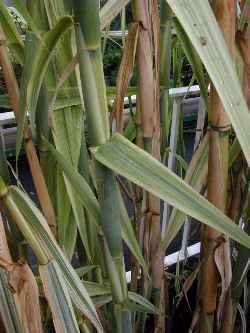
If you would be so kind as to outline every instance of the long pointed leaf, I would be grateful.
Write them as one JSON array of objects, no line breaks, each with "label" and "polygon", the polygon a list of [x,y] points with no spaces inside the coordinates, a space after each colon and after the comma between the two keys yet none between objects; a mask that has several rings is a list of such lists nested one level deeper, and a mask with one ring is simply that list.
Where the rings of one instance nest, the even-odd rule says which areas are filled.
[{"label": "long pointed leaf", "polygon": [[73,22],[71,17],[62,17],[54,27],[50,31],[45,34],[41,40],[38,48],[34,57],[34,65],[31,77],[27,85],[27,90],[26,111],[30,114],[31,126],[34,132],[35,122],[35,112],[41,86],[48,68],[51,59],[59,41],[62,36],[68,29],[72,27]]},{"label": "long pointed leaf", "polygon": [[7,44],[17,61],[21,64],[23,64],[24,52],[24,45],[20,35],[17,29],[13,19],[10,14],[4,1],[0,0],[0,24],[3,31],[7,40]]},{"label": "long pointed leaf", "polygon": [[28,25],[31,30],[38,35],[39,35],[39,31],[36,25],[36,24],[31,16],[28,11],[26,5],[22,2],[24,1],[18,0],[12,0],[13,4],[14,4],[15,8],[22,16]]},{"label": "long pointed leaf", "polygon": [[196,51],[190,41],[187,35],[177,19],[175,17],[173,20],[173,24],[179,40],[180,40],[185,53],[188,60],[191,65],[198,82],[201,90],[201,94],[204,100],[207,107],[208,107],[208,93],[207,84],[205,79],[205,75],[203,70],[203,66],[201,61]]},{"label": "long pointed leaf", "polygon": [[[48,147],[53,156],[56,160],[68,179],[77,194],[79,199],[83,205],[88,211],[95,219],[97,226],[100,222],[100,207],[98,202],[96,198],[84,178],[75,170],[72,167],[68,161],[50,144],[47,142]],[[123,238],[129,247],[134,256],[136,257],[145,270],[145,262],[141,253],[140,248],[135,238],[131,228],[130,221],[128,221],[128,217],[124,205],[121,205],[122,231]]]},{"label": "long pointed leaf", "polygon": [[97,160],[113,170],[119,173],[140,186],[187,214],[229,236],[235,240],[249,248],[250,246],[250,237],[237,226],[226,216],[188,185],[179,177],[151,156],[130,142],[119,134],[115,134],[110,142],[92,149],[93,155]]},{"label": "long pointed leaf", "polygon": [[221,31],[211,8],[209,4],[208,0],[166,0],[179,20],[195,48],[205,66],[212,81],[219,95],[223,105],[231,121],[247,161],[250,166],[250,133],[249,129],[250,119],[250,114],[242,93],[241,87],[237,76],[236,71]]},{"label": "long pointed leaf", "polygon": [[6,273],[3,269],[0,268],[0,296],[1,294],[0,301],[0,310],[6,331],[6,333],[22,333],[23,331],[20,320],[15,301],[14,296],[10,290],[9,288],[8,281]]},{"label": "long pointed leaf", "polygon": [[77,194],[79,199],[83,205],[89,212],[89,213],[95,217],[97,223],[99,223],[100,215],[100,209],[99,204],[94,194],[85,180],[77,171],[73,169],[71,164],[49,143],[47,142],[48,147],[51,153],[58,163],[60,167],[70,182]]},{"label": "long pointed leaf", "polygon": [[[184,181],[188,184],[194,189],[199,193],[204,185],[207,176],[208,168],[208,135],[206,135],[194,155],[188,168]],[[186,216],[183,212],[175,208],[172,211],[168,225],[165,234],[163,235],[161,245],[164,252],[170,243],[175,237],[185,222]]]},{"label": "long pointed leaf", "polygon": [[67,287],[64,280],[63,281],[62,273],[58,265],[55,261],[52,261],[46,265],[40,266],[39,269],[40,274],[43,284],[45,295],[49,303],[52,313],[55,328],[57,333],[63,333],[80,332],[74,312],[70,297],[68,293]]},{"label": "long pointed leaf", "polygon": [[33,33],[28,31],[26,34],[25,52],[24,57],[24,62],[22,74],[20,91],[19,108],[18,125],[17,129],[16,144],[16,159],[17,161],[21,149],[23,138],[23,133],[25,124],[26,114],[26,106],[27,90],[27,86],[29,81],[32,74],[33,67],[34,53],[38,45],[38,41],[36,37]]},{"label": "long pointed leaf", "polygon": [[10,187],[9,192],[12,198],[29,224],[36,238],[40,239],[41,246],[43,247],[45,253],[49,253],[51,257],[55,259],[64,275],[72,300],[82,313],[86,315],[99,332],[103,332],[103,330],[94,306],[84,286],[80,280],[77,274],[61,250],[54,238],[50,230],[46,221],[41,213],[28,196],[17,187]]}]

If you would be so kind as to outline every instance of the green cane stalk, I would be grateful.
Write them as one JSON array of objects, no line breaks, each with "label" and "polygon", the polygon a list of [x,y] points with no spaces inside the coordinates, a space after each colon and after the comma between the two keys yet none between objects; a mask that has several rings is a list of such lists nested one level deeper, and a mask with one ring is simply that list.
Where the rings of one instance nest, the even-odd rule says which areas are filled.
[{"label": "green cane stalk", "polygon": [[[79,55],[79,62],[83,96],[85,105],[88,136],[92,147],[106,143],[109,139],[109,135],[108,110],[106,96],[106,88],[104,79],[101,44],[101,36],[99,12],[100,5],[99,0],[87,0],[85,1],[73,0],[76,26],[75,30],[76,34],[77,47]],[[122,323],[125,321],[130,322],[130,313],[122,307],[128,297],[125,275],[125,270],[123,254],[121,226],[119,206],[120,207],[118,190],[115,178],[113,172],[99,163],[95,163],[98,196],[101,208],[101,223],[104,235],[102,241],[106,270],[110,280],[113,299],[119,314],[116,317],[116,332],[131,332],[131,326],[125,328]]]}]

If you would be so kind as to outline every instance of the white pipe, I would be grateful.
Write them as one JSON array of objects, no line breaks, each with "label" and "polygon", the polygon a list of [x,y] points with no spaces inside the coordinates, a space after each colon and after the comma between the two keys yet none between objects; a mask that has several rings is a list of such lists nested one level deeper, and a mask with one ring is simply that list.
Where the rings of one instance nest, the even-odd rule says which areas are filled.
[{"label": "white pipe", "polygon": [[[197,255],[200,253],[200,249],[201,243],[199,242],[193,245],[188,247],[187,250],[186,256],[180,251],[182,250],[173,253],[167,256],[165,256],[164,261],[164,266],[165,270],[166,268],[184,260],[187,258]],[[127,271],[129,272],[126,272],[126,280],[128,284],[131,282],[131,271]]]}]

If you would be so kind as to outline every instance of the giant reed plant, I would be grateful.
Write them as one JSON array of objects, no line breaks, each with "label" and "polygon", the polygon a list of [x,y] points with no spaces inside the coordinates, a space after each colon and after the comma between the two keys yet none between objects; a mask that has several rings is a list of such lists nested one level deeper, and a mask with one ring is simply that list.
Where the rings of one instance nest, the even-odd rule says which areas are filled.
[{"label": "giant reed plant", "polygon": [[[16,157],[17,163],[23,145],[38,199],[34,204],[20,184],[11,185],[6,157],[1,140],[0,169],[0,198],[3,209],[0,218],[0,261],[1,319],[7,332],[45,332],[53,329],[57,332],[166,332],[173,323],[165,318],[174,314],[175,310],[164,306],[173,304],[167,297],[168,285],[162,257],[182,226],[188,214],[205,225],[201,263],[200,291],[192,327],[198,322],[197,332],[215,331],[232,332],[238,308],[242,317],[241,296],[245,285],[250,243],[250,238],[242,229],[249,230],[249,134],[248,91],[249,83],[248,72],[244,71],[243,94],[238,79],[240,66],[232,62],[236,40],[240,47],[240,52],[235,59],[248,68],[248,41],[247,37],[248,1],[240,2],[236,17],[236,1],[212,1],[213,10],[207,0],[160,0],[160,10],[156,0],[131,1],[133,22],[130,24],[115,88],[106,86],[103,67],[102,31],[122,12],[123,24],[126,10],[131,10],[128,0],[109,0],[104,3],[97,0],[34,0],[25,2],[14,0],[14,4],[27,25],[25,36],[21,36],[4,2],[0,0],[0,20],[1,30],[0,63],[7,89],[5,97],[15,113],[17,125]],[[193,156],[183,179],[162,164],[169,144],[171,117],[171,102],[168,91],[176,82],[180,82],[182,63],[177,61],[177,53],[187,58],[192,68],[193,76],[200,86],[202,96],[209,111],[209,129]],[[124,121],[123,97],[137,92],[136,112],[131,105],[129,124]],[[160,199],[173,206],[166,229],[162,230]],[[132,280],[130,286],[126,281],[125,264],[128,260],[127,251],[132,259]],[[12,62],[18,63],[22,72],[21,81],[16,77]],[[36,269],[31,272],[30,247],[36,256]],[[235,263],[231,257],[229,247],[239,249]],[[129,217],[126,208],[128,201],[132,204],[133,217]],[[212,87],[208,98],[207,73],[210,78]],[[136,87],[129,87],[132,75],[138,83]],[[223,273],[232,265],[232,277]],[[179,144],[183,146],[182,131],[178,133]],[[185,285],[191,285],[188,278],[183,286],[186,294]],[[110,108],[110,97],[116,100]],[[230,5],[230,14],[223,9]],[[207,275],[214,283],[207,283]],[[124,251],[124,242],[129,250]]]}]

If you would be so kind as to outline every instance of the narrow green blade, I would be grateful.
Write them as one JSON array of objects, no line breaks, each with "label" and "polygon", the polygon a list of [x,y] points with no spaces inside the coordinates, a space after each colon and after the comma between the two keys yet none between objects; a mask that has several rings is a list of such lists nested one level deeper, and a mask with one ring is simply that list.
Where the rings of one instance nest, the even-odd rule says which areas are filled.
[{"label": "narrow green blade", "polygon": [[9,12],[5,3],[1,0],[0,3],[0,24],[6,38],[8,47],[9,47],[12,53],[16,59],[20,64],[23,64],[24,54],[24,44],[20,35],[17,29],[13,19]]},{"label": "narrow green blade", "polygon": [[37,238],[41,240],[41,245],[46,253],[49,253],[55,260],[63,273],[72,300],[82,313],[86,315],[96,328],[98,332],[103,332],[102,326],[100,322],[93,303],[84,286],[73,268],[65,256],[55,240],[44,217],[39,210],[28,196],[18,188],[13,186],[9,188],[10,195],[18,207],[33,231],[33,233]]},{"label": "narrow green blade", "polygon": [[115,134],[110,142],[95,148],[92,151],[94,156],[98,161],[142,187],[185,213],[229,236],[235,240],[249,248],[250,246],[250,237],[236,225],[225,215],[171,171],[151,156],[130,142],[119,134]]},{"label": "narrow green blade", "polygon": [[[100,207],[98,202],[96,198],[85,180],[77,171],[72,168],[70,164],[52,145],[47,142],[48,147],[53,156],[56,160],[62,170],[65,174],[75,191],[78,195],[78,198],[91,215],[95,218],[96,224],[99,225],[100,221]],[[128,218],[127,213],[125,209],[124,204],[121,204],[122,231],[123,238],[129,247],[134,256],[137,258],[141,265],[145,268],[145,262],[141,253],[139,245],[135,238],[134,234],[132,231],[132,227]]]},{"label": "narrow green blade", "polygon": [[205,75],[203,70],[203,66],[198,54],[197,53],[190,41],[187,35],[177,19],[175,17],[173,20],[173,24],[179,40],[180,40],[184,51],[188,60],[191,65],[198,82],[201,90],[201,94],[207,107],[208,107],[208,94],[207,83],[205,79]]},{"label": "narrow green blade", "polygon": [[241,86],[238,79],[235,67],[224,39],[213,12],[207,0],[167,0],[167,1],[189,37],[206,68],[209,75],[219,95],[223,105],[231,121],[247,161],[250,166],[250,133],[249,129],[250,119],[250,114],[244,98],[242,92]]},{"label": "narrow green blade", "polygon": [[30,116],[31,130],[32,128],[34,132],[35,124],[35,116],[36,108],[41,86],[43,82],[44,78],[53,55],[58,43],[65,32],[73,26],[73,22],[71,17],[62,17],[52,29],[46,33],[40,41],[36,53],[32,56],[34,57],[33,64],[33,69],[29,81],[27,85],[27,96],[26,103],[25,107]]},{"label": "narrow green blade", "polygon": [[[204,184],[204,180],[207,178],[208,166],[208,135],[206,135],[194,155],[188,168],[184,181],[188,184],[195,190],[196,190],[199,194]],[[163,234],[161,246],[165,252],[170,243],[175,237],[183,225],[186,219],[186,214],[179,210],[175,208],[172,211],[168,225],[164,235]]]},{"label": "narrow green blade", "polygon": [[61,153],[60,153],[47,141],[47,145],[52,155],[58,163],[60,168],[65,174],[71,184],[78,195],[79,199],[83,205],[96,220],[97,224],[99,224],[100,214],[100,209],[99,204],[94,194],[85,180],[74,168],[73,170],[71,163],[68,162]]},{"label": "narrow green blade", "polygon": [[56,262],[53,260],[46,265],[39,266],[39,271],[42,281],[45,294],[50,306],[52,312],[53,320],[56,332],[65,333],[80,332],[75,315],[67,287],[63,278],[62,272]]},{"label": "narrow green blade", "polygon": [[8,279],[6,273],[3,269],[0,268],[0,296],[1,294],[0,301],[0,311],[4,324],[6,331],[6,333],[23,333],[23,331],[16,306],[14,296],[10,290],[9,288]]},{"label": "narrow green blade", "polygon": [[26,36],[25,49],[24,60],[24,64],[22,74],[20,90],[19,109],[19,113],[17,130],[16,145],[16,159],[17,161],[21,149],[23,138],[23,134],[26,116],[27,116],[26,112],[27,86],[31,77],[33,69],[34,53],[38,45],[38,41],[36,36],[31,32],[27,30]]},{"label": "narrow green blade", "polygon": [[26,6],[23,1],[19,0],[12,0],[13,3],[16,9],[22,16],[28,25],[31,30],[38,36],[39,35],[39,31],[36,25],[36,24],[31,16],[28,11]]}]

